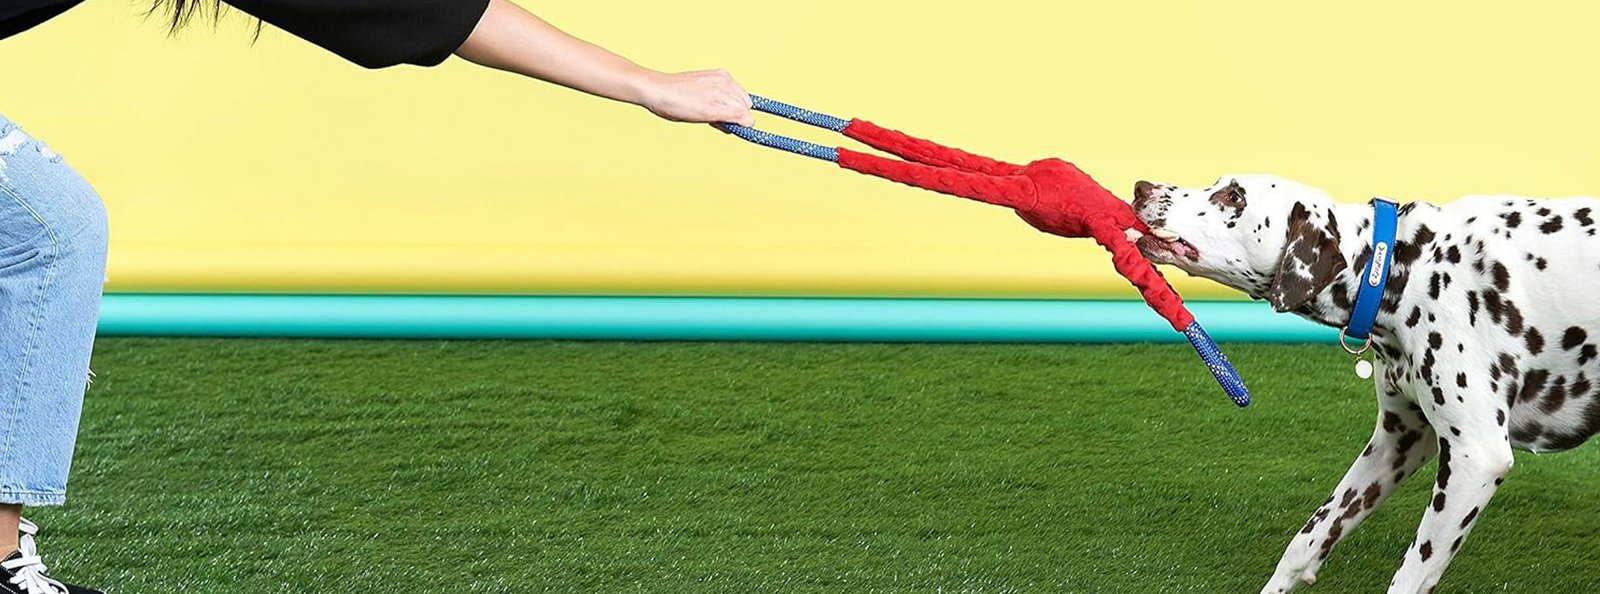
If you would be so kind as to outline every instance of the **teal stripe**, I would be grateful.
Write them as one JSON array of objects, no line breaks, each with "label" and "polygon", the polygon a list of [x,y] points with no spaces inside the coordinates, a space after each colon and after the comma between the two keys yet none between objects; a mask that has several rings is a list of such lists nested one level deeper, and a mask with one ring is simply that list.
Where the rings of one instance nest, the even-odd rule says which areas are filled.
[{"label": "teal stripe", "polygon": [[[964,342],[1181,342],[1185,339],[1138,301],[1099,301],[894,299],[577,297],[112,294],[105,297],[100,328],[103,335],[274,337],[641,340]],[[1242,302],[1191,302],[1191,310],[1218,342],[1333,342],[1336,333],[1291,316],[1276,314],[1262,304]]]}]

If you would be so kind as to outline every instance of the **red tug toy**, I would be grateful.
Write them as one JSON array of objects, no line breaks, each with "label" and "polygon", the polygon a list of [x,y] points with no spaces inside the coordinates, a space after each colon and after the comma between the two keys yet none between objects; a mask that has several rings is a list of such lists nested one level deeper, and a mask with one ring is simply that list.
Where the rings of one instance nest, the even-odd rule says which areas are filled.
[{"label": "red tug toy", "polygon": [[904,160],[892,159],[841,148],[830,148],[735,125],[724,126],[728,132],[758,144],[836,163],[843,168],[916,187],[1011,208],[1026,222],[1043,232],[1070,238],[1092,238],[1112,254],[1114,269],[1138,289],[1146,303],[1189,340],[1230,398],[1240,407],[1250,404],[1249,390],[1167,281],[1129,240],[1126,231],[1132,229],[1147,234],[1150,230],[1136,217],[1130,206],[1071,163],[1060,159],[1044,159],[1025,165],[1011,164],[929,142],[861,120],[844,120],[759,97],[753,97],[756,110],[837,132]]}]

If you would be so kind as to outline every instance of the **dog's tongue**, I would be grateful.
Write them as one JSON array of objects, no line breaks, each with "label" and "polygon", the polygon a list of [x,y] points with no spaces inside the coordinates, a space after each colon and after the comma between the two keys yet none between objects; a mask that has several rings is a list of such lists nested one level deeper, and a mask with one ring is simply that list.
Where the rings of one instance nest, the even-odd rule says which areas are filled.
[{"label": "dog's tongue", "polygon": [[1195,247],[1186,241],[1180,240],[1172,242],[1168,242],[1167,245],[1175,254],[1192,261],[1199,259],[1198,251]]}]

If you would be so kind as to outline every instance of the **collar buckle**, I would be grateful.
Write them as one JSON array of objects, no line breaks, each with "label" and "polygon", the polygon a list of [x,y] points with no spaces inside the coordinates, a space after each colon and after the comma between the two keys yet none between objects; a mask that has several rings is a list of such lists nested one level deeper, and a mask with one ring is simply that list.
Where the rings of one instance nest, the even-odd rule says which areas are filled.
[{"label": "collar buckle", "polygon": [[1339,338],[1339,344],[1349,354],[1356,357],[1360,357],[1371,349],[1373,342],[1372,337],[1369,335],[1365,338],[1358,348],[1351,347],[1348,338],[1348,326],[1340,329]]}]

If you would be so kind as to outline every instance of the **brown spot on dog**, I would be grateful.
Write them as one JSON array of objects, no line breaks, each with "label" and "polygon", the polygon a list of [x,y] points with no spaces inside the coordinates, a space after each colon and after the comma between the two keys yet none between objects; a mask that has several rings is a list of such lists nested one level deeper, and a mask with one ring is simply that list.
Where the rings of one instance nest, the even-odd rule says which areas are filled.
[{"label": "brown spot on dog", "polygon": [[1397,444],[1398,449],[1391,470],[1398,470],[1404,467],[1407,461],[1407,455],[1410,449],[1422,439],[1421,433],[1414,431],[1409,431],[1401,436]]},{"label": "brown spot on dog", "polygon": [[1524,326],[1524,320],[1519,308],[1512,301],[1504,300],[1505,316],[1505,328],[1509,335],[1516,336],[1522,333]]},{"label": "brown spot on dog", "polygon": [[1382,419],[1382,426],[1385,431],[1389,433],[1394,433],[1400,430],[1402,423],[1401,418],[1393,412],[1384,412]]},{"label": "brown spot on dog", "polygon": [[1529,328],[1524,336],[1526,344],[1530,354],[1537,355],[1541,353],[1544,347],[1544,338],[1537,328]]},{"label": "brown spot on dog", "polygon": [[1577,348],[1585,343],[1587,339],[1587,334],[1585,330],[1576,326],[1567,328],[1563,334],[1561,345],[1562,349],[1569,351]]},{"label": "brown spot on dog", "polygon": [[1302,204],[1296,203],[1292,209],[1286,233],[1286,243],[1273,281],[1267,292],[1266,298],[1278,312],[1289,312],[1299,308],[1331,283],[1349,267],[1338,248],[1339,234],[1337,227],[1320,228],[1312,224],[1310,211]]},{"label": "brown spot on dog", "polygon": [[1371,509],[1375,508],[1381,495],[1381,486],[1377,483],[1373,483],[1364,492],[1361,506],[1365,509]]},{"label": "brown spot on dog", "polygon": [[1436,486],[1442,493],[1447,487],[1452,475],[1450,464],[1451,451],[1449,441],[1444,439],[1439,439],[1439,463],[1438,472],[1436,480]]},{"label": "brown spot on dog", "polygon": [[1315,526],[1326,519],[1331,512],[1331,508],[1327,506],[1332,502],[1331,497],[1308,521],[1301,533],[1308,534],[1314,530]]},{"label": "brown spot on dog", "polygon": [[1514,357],[1508,353],[1500,353],[1498,361],[1499,367],[1507,374],[1513,376],[1519,375],[1519,368]]},{"label": "brown spot on dog", "polygon": [[1422,257],[1423,247],[1431,243],[1437,235],[1428,227],[1424,225],[1419,227],[1417,231],[1409,240],[1397,242],[1394,251],[1394,261],[1396,266],[1408,266]]},{"label": "brown spot on dog", "polygon": [[1549,379],[1549,372],[1542,369],[1535,369],[1529,371],[1525,376],[1523,380],[1524,383],[1518,397],[1519,401],[1530,401],[1537,397],[1544,389],[1546,384]]},{"label": "brown spot on dog", "polygon": [[1547,392],[1541,403],[1541,409],[1547,414],[1554,414],[1560,410],[1565,406],[1568,396],[1565,377],[1558,377]]},{"label": "brown spot on dog", "polygon": [[1484,306],[1490,317],[1490,321],[1495,324],[1501,324],[1504,317],[1504,305],[1499,293],[1493,292],[1486,292],[1483,294]]},{"label": "brown spot on dog", "polygon": [[1511,429],[1510,436],[1519,443],[1531,443],[1543,436],[1544,430],[1544,426],[1537,422],[1530,421]]}]

